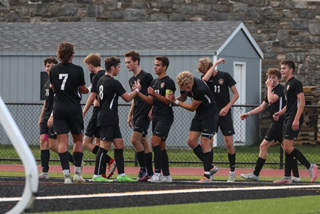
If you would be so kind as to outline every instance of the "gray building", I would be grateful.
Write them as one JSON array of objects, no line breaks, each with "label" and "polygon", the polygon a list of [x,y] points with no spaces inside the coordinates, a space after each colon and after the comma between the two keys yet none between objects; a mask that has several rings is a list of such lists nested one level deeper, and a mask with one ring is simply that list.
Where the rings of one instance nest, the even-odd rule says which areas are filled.
[{"label": "gray building", "polygon": [[[227,71],[235,78],[240,96],[237,104],[258,104],[261,100],[261,66],[263,53],[243,23],[239,21],[222,21],[220,22],[103,22],[57,23],[0,23],[1,36],[0,41],[0,95],[6,103],[41,103],[41,77],[40,72],[44,71],[43,59],[49,56],[56,56],[58,44],[65,41],[72,42],[75,46],[75,54],[74,63],[83,66],[86,74],[86,81],[89,86],[89,74],[83,61],[84,57],[91,53],[100,53],[103,58],[110,56],[117,56],[122,58],[121,73],[117,78],[122,82],[125,88],[129,91],[128,81],[132,74],[126,70],[123,55],[130,50],[136,50],[142,55],[141,67],[155,76],[153,70],[154,58],[158,55],[167,55],[170,61],[168,73],[174,80],[180,71],[188,70],[200,77],[197,68],[199,58],[207,56],[214,60],[222,57],[226,59],[227,63],[219,66],[219,70]],[[254,143],[255,139],[247,139],[254,130],[246,130],[246,121],[241,121],[241,125],[236,127],[235,141],[240,145],[244,143],[249,144]],[[24,118],[30,122],[26,123],[30,130],[35,132],[36,139],[27,139],[28,142],[38,142],[37,131],[30,128],[30,124],[36,124],[38,117]],[[184,126],[183,133],[180,126],[173,126],[170,133],[178,132],[182,135],[188,133],[189,121]],[[187,116],[191,118],[193,114],[181,109],[175,112],[175,117]],[[172,138],[181,138],[180,135],[171,135],[171,140],[185,142],[185,139],[173,139]],[[239,115],[247,109],[243,109],[234,113],[235,120],[239,120]],[[87,95],[83,97],[82,103],[86,103]],[[125,117],[123,126],[127,129]],[[27,128],[20,125],[21,129]]]}]

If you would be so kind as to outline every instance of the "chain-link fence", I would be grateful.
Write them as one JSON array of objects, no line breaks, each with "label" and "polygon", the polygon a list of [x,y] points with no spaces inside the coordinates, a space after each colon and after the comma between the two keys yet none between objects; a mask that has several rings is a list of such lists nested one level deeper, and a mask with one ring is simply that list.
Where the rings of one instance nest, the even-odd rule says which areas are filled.
[{"label": "chain-link fence", "polygon": [[[259,147],[270,124],[270,120],[267,113],[256,116],[252,116],[248,119],[244,121],[240,120],[240,115],[251,110],[258,105],[235,105],[232,110],[235,131],[234,140],[237,152],[237,166],[243,166],[254,165],[258,157],[259,151]],[[174,107],[174,122],[171,128],[167,142],[167,147],[170,165],[200,165],[199,161],[187,144],[188,134],[190,123],[194,113],[190,112],[179,107]],[[37,161],[40,159],[38,119],[41,111],[42,104],[7,103],[8,108],[30,147]],[[298,148],[302,151],[310,162],[316,163],[320,163],[318,138],[320,139],[319,129],[320,125],[318,114],[319,107],[308,105],[305,110],[305,121],[301,130],[299,138],[296,143]],[[127,116],[130,108],[130,104],[121,104],[119,107],[120,127],[125,144],[125,162],[136,164],[135,151],[130,141],[132,132],[127,123]],[[2,126],[0,126],[0,162],[11,162],[20,160],[16,152]],[[215,137],[214,146],[214,161],[219,164],[227,166],[228,162],[227,152],[225,147],[223,135],[219,132]],[[278,144],[270,149],[268,159],[266,164],[277,167],[282,167],[283,163],[282,150]],[[96,157],[85,149],[85,161],[89,163],[94,163]],[[91,110],[84,119],[85,128],[91,116]],[[50,160],[58,162],[58,156],[52,152]],[[151,125],[149,131],[149,139],[151,139]],[[70,151],[72,147],[72,140],[70,136]]]}]

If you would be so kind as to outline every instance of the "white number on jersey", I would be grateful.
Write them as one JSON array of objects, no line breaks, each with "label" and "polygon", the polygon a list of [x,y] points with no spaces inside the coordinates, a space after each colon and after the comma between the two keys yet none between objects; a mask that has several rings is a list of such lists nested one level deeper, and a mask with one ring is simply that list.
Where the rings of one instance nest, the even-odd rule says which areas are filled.
[{"label": "white number on jersey", "polygon": [[68,74],[59,74],[59,79],[63,79],[61,86],[61,87],[62,92],[65,88],[65,85],[67,81],[68,77]]},{"label": "white number on jersey", "polygon": [[103,85],[100,85],[99,90],[99,96],[100,100],[103,100],[103,94],[104,96],[103,92],[103,88],[104,89]]}]

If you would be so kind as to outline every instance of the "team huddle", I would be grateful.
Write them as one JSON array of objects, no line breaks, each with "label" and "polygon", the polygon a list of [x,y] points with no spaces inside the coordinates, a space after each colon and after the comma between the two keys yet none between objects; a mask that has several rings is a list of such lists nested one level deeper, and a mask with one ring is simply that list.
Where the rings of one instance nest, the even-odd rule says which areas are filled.
[{"label": "team huddle", "polygon": [[[126,92],[121,83],[114,78],[120,73],[120,59],[116,57],[105,58],[105,70],[101,65],[101,58],[99,54],[90,54],[83,60],[90,72],[91,86],[86,88],[84,72],[81,66],[73,64],[74,50],[73,44],[67,42],[59,44],[57,55],[60,63],[54,58],[48,58],[44,60],[44,65],[49,78],[44,86],[46,97],[39,119],[42,174],[39,175],[39,179],[49,179],[49,169],[50,149],[58,154],[63,172],[65,183],[82,183],[86,181],[82,178],[83,156],[83,146],[96,155],[95,166],[92,182],[114,182],[110,178],[117,168],[117,182],[172,182],[169,166],[169,160],[166,148],[166,141],[172,124],[174,120],[173,106],[177,106],[195,113],[189,129],[188,144],[196,156],[203,163],[204,175],[198,182],[203,183],[211,182],[219,169],[214,164],[213,139],[220,126],[227,149],[230,171],[227,182],[235,182],[236,152],[233,138],[234,132],[231,108],[239,97],[235,81],[230,74],[216,69],[219,64],[226,63],[224,59],[219,59],[213,64],[209,58],[203,58],[199,60],[198,71],[202,74],[201,79],[196,77],[189,70],[179,73],[176,82],[168,76],[169,59],[165,56],[157,56],[154,62],[155,80],[151,74],[141,69],[140,64],[140,54],[135,51],[130,51],[124,55],[127,69],[134,74],[129,80],[130,92]],[[267,158],[268,150],[276,141],[280,141],[285,154],[285,174],[284,178],[274,183],[284,184],[301,181],[297,164],[297,160],[309,170],[312,182],[316,182],[318,166],[310,163],[298,149],[294,148],[294,141],[298,136],[303,120],[304,102],[304,96],[301,82],[292,75],[296,65],[291,61],[280,62],[281,70],[274,68],[268,70],[268,78],[266,82],[267,91],[266,98],[260,106],[240,116],[242,120],[246,119],[250,116],[269,110],[272,123],[260,147],[259,157],[254,171],[249,174],[240,174],[244,179],[258,181],[260,172]],[[131,178],[125,174],[124,159],[124,143],[119,125],[118,106],[119,96],[126,102],[132,102],[128,116],[128,125],[132,130],[131,142],[135,150],[140,169],[136,179]],[[93,105],[92,114],[84,133],[84,126],[83,119]],[[73,155],[68,150],[68,135],[70,131],[73,138]],[[82,94],[90,94],[84,108],[80,104]],[[148,141],[148,129],[151,122],[152,130],[151,142]],[[113,144],[114,150],[114,159],[107,154]],[[74,174],[72,179],[70,169],[70,162],[74,165]],[[175,97],[176,83],[180,91],[179,96]],[[286,81],[285,86],[280,85],[281,77]],[[189,97],[192,102],[185,102]],[[233,92],[231,98],[229,92]]]}]

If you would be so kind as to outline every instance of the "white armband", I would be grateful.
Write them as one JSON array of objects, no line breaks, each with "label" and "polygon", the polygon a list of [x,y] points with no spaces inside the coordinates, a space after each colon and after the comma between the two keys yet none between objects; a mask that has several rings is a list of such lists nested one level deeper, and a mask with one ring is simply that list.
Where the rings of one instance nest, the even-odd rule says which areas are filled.
[{"label": "white armband", "polygon": [[179,105],[180,101],[179,100],[175,100],[175,104],[178,105]]}]

